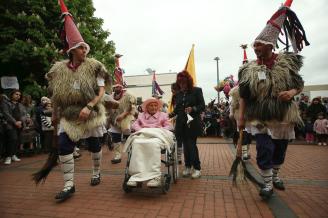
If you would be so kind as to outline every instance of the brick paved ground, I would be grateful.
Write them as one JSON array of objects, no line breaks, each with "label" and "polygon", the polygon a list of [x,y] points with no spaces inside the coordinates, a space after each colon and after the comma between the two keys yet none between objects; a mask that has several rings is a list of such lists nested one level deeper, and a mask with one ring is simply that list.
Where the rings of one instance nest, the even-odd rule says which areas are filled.
[{"label": "brick paved ground", "polygon": [[[126,162],[116,165],[110,165],[111,153],[104,147],[104,152],[102,176],[102,182],[99,186],[93,187],[89,186],[91,163],[90,157],[87,151],[82,151],[83,157],[76,162],[75,174],[76,192],[72,198],[62,203],[55,203],[54,194],[62,188],[62,175],[58,168],[53,171],[45,184],[37,187],[32,183],[30,175],[42,165],[47,155],[40,155],[28,158],[23,158],[21,162],[6,166],[0,163],[0,217],[147,217],[259,217],[275,217],[277,208],[270,207],[270,203],[260,201],[257,188],[250,183],[237,188],[232,186],[227,175],[234,157],[230,146],[223,139],[199,139],[199,146],[202,165],[202,179],[195,180],[180,178],[177,184],[172,184],[170,191],[166,194],[162,194],[157,190],[151,190],[144,188],[133,193],[125,194],[122,189],[123,171]],[[287,204],[292,213],[301,217],[328,217],[327,203],[328,199],[328,147],[320,147],[312,145],[290,145],[288,152],[285,167],[282,171],[282,176],[285,180],[287,188],[285,192],[277,191],[276,195],[283,203]],[[255,157],[254,145],[252,147],[252,157]],[[254,159],[250,162],[255,166]]]}]

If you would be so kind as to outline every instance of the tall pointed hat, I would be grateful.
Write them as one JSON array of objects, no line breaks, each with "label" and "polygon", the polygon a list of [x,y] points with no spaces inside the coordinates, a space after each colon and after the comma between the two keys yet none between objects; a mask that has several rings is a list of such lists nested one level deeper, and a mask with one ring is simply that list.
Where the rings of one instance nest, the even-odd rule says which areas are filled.
[{"label": "tall pointed hat", "polygon": [[[306,38],[305,32],[302,26],[295,13],[290,8],[293,0],[287,0],[270,19],[265,27],[262,31],[256,38],[254,42],[259,42],[265,44],[270,44],[274,47],[278,47],[277,44],[277,40],[278,40],[285,45],[287,52],[291,44],[295,53],[300,52],[303,48],[303,42],[306,46],[310,44],[309,43]],[[285,41],[279,39],[279,35],[282,31],[285,37]]]},{"label": "tall pointed hat", "polygon": [[59,2],[61,10],[62,15],[61,16],[63,19],[64,24],[61,32],[61,36],[60,37],[63,42],[64,46],[64,51],[68,54],[71,50],[83,45],[87,48],[87,52],[88,54],[90,50],[90,46],[85,42],[78,29],[73,20],[72,16],[69,12],[64,2],[64,0],[59,0]]},{"label": "tall pointed hat", "polygon": [[120,54],[115,54],[115,63],[114,76],[115,84],[112,86],[115,87],[120,86],[125,87],[124,76],[123,78],[124,71],[120,66],[120,60],[119,62],[120,57],[124,56]]},{"label": "tall pointed hat", "polygon": [[242,62],[243,64],[248,63],[247,52],[246,54],[247,44],[243,44],[240,46],[243,50],[243,61]]}]

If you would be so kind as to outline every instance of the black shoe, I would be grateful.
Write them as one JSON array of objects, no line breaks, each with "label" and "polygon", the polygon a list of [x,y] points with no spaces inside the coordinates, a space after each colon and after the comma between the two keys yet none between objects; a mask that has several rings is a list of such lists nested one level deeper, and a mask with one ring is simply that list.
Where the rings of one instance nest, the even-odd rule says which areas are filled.
[{"label": "black shoe", "polygon": [[285,190],[285,187],[283,181],[280,180],[275,182],[273,180],[273,185],[276,189],[281,190]]},{"label": "black shoe", "polygon": [[75,159],[79,159],[82,155],[79,153],[75,154],[73,154],[73,158]]},{"label": "black shoe", "polygon": [[252,156],[248,155],[242,158],[244,160],[248,160],[252,158],[250,157]]},{"label": "black shoe", "polygon": [[91,180],[90,184],[91,186],[95,186],[99,184],[100,184],[101,178],[100,179],[100,175],[99,173],[97,177],[92,177]]},{"label": "black shoe", "polygon": [[259,195],[263,198],[261,199],[266,200],[270,198],[273,194],[273,189],[270,189],[270,190],[267,188],[262,188],[259,193]]},{"label": "black shoe", "polygon": [[117,164],[121,162],[121,159],[112,159],[111,162],[113,164]]},{"label": "black shoe", "polygon": [[65,200],[72,196],[73,193],[75,193],[75,186],[70,187],[69,189],[65,189],[58,193],[55,197],[56,200],[64,201]]}]

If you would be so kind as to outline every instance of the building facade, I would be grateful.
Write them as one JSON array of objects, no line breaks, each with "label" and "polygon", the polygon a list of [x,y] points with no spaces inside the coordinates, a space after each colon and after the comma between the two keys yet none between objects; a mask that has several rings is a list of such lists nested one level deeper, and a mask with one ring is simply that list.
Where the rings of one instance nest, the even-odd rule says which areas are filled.
[{"label": "building facade", "polygon": [[[127,85],[127,90],[136,97],[139,103],[147,99],[148,98],[152,97],[152,82],[153,76],[152,74],[148,74],[146,75],[133,75],[129,76],[125,75],[124,79]],[[163,91],[164,93],[162,96],[162,101],[167,104],[170,100],[171,96],[171,84],[175,82],[176,80],[177,73],[164,73],[160,74],[156,74],[156,80],[160,87]]]}]

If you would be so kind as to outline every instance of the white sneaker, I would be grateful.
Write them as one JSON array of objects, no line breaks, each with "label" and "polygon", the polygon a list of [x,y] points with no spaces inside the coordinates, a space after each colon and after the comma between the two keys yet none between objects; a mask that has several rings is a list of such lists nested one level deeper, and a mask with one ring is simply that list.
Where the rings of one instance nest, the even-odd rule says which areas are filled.
[{"label": "white sneaker", "polygon": [[186,166],[182,173],[183,177],[187,177],[190,176],[192,171],[191,168],[187,167]]},{"label": "white sneaker", "polygon": [[18,162],[22,160],[20,159],[15,155],[13,155],[11,159],[16,162]]},{"label": "white sneaker", "polygon": [[324,146],[328,145],[326,144],[328,143],[323,143]]},{"label": "white sneaker", "polygon": [[201,176],[201,171],[199,170],[194,170],[194,171],[191,176],[193,179],[200,178]]},{"label": "white sneaker", "polygon": [[11,163],[11,157],[6,157],[4,163],[6,165],[10,165]]},{"label": "white sneaker", "polygon": [[156,177],[148,182],[147,185],[147,187],[157,187],[161,186],[161,177],[159,176],[157,177]]},{"label": "white sneaker", "polygon": [[128,186],[135,187],[137,186],[137,182],[135,181],[128,181],[127,184]]},{"label": "white sneaker", "polygon": [[320,146],[323,144],[320,142],[317,144]]}]

